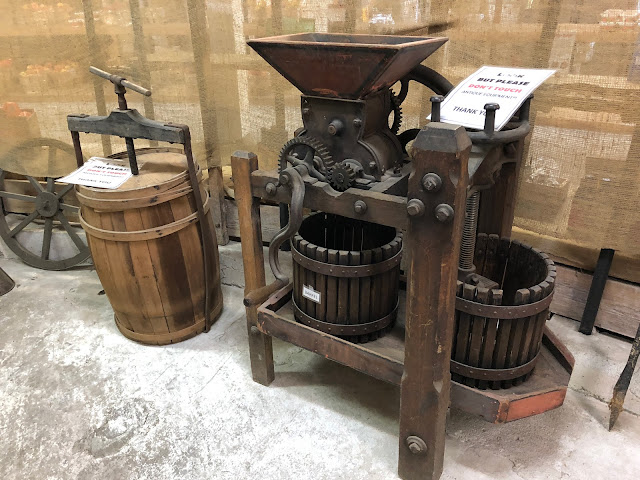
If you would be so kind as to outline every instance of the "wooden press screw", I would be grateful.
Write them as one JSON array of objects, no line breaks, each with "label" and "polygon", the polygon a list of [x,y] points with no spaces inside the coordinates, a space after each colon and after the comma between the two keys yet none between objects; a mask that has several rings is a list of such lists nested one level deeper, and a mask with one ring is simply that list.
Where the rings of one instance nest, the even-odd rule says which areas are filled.
[{"label": "wooden press screw", "polygon": [[422,455],[426,454],[427,450],[427,446],[425,442],[419,437],[415,436],[409,436],[406,440],[406,444],[410,451],[414,454],[418,455]]},{"label": "wooden press screw", "polygon": [[418,199],[411,199],[407,204],[407,213],[411,216],[420,216],[424,214],[425,208],[424,203]]},{"label": "wooden press screw", "polygon": [[432,193],[437,192],[441,188],[442,184],[442,180],[437,174],[433,173],[428,173],[423,176],[422,181],[422,185],[425,190]]},{"label": "wooden press screw", "polygon": [[452,220],[454,215],[454,211],[452,207],[447,204],[439,204],[435,210],[435,215],[438,221],[443,222],[441,223],[446,223]]},{"label": "wooden press screw", "polygon": [[356,213],[360,214],[364,214],[367,210],[367,205],[364,201],[360,200],[357,200],[354,204],[354,209]]}]

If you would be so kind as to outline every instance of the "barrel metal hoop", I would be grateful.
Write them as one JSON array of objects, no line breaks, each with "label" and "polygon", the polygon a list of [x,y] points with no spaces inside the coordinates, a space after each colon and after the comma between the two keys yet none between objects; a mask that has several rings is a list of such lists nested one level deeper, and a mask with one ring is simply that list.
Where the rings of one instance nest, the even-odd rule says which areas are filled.
[{"label": "barrel metal hoop", "polygon": [[[128,242],[152,240],[158,239],[177,232],[199,221],[197,210],[186,217],[170,223],[149,229],[134,231],[117,231],[107,230],[92,226],[84,218],[81,212],[78,213],[80,223],[86,233],[92,236],[103,240],[119,242]],[[209,195],[204,204],[205,213],[209,212]]]},{"label": "barrel metal hoop", "polygon": [[450,368],[451,372],[461,375],[467,378],[489,381],[503,381],[512,380],[524,376],[533,370],[537,362],[539,354],[539,352],[533,359],[526,363],[517,367],[500,369],[490,369],[474,367],[452,360],[450,362]]},{"label": "barrel metal hoop", "polygon": [[334,277],[339,277],[356,278],[372,276],[386,272],[399,265],[402,254],[402,249],[392,257],[381,262],[364,265],[351,266],[347,265],[339,265],[322,262],[312,259],[303,255],[294,247],[292,249],[292,256],[293,260],[304,268],[311,271],[321,274]]},{"label": "barrel metal hoop", "polygon": [[385,328],[395,320],[397,315],[398,303],[390,313],[379,319],[368,323],[351,325],[343,324],[336,324],[320,321],[308,315],[300,309],[292,298],[292,305],[294,310],[294,314],[297,320],[310,327],[328,334],[335,335],[345,335],[349,336],[356,335],[363,335],[381,330]]},{"label": "barrel metal hoop", "polygon": [[457,297],[455,306],[456,310],[476,316],[486,317],[494,319],[518,319],[536,315],[549,307],[553,297],[553,292],[551,294],[539,301],[529,304],[513,306],[488,305]]}]

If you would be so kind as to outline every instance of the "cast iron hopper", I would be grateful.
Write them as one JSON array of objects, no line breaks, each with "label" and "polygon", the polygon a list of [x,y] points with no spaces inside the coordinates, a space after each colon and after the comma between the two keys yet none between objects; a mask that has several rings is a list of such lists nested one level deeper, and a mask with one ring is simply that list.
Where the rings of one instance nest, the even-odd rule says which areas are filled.
[{"label": "cast iron hopper", "polygon": [[246,42],[281,74],[302,92],[307,95],[355,99],[362,98],[373,92],[392,85],[407,74],[449,39],[445,37],[420,37],[350,34],[305,33],[256,39]]}]

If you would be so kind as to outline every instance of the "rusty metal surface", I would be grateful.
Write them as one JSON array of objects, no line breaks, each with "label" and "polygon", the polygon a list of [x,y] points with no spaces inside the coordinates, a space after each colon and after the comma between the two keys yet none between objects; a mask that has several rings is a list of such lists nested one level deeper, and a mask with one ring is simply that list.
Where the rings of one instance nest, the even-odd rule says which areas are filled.
[{"label": "rusty metal surface", "polygon": [[418,37],[317,33],[305,33],[250,40],[248,44],[281,74],[302,92],[308,95],[353,99],[362,98],[376,91],[389,87],[404,76],[447,41],[447,37]]}]

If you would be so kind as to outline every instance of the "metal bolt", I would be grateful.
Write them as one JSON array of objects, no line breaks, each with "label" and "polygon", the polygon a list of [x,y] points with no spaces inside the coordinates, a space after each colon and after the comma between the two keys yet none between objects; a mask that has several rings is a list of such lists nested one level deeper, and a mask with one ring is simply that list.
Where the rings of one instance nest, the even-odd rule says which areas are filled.
[{"label": "metal bolt", "polygon": [[413,454],[420,455],[426,454],[427,450],[427,446],[425,442],[420,437],[414,436],[409,436],[406,440],[406,444],[409,449]]},{"label": "metal bolt", "polygon": [[370,163],[369,161],[369,168],[372,172],[377,170],[377,165],[375,161],[371,161]]},{"label": "metal bolt", "polygon": [[452,207],[447,204],[439,204],[435,210],[435,215],[438,221],[443,222],[441,223],[446,223],[452,220],[454,215],[454,211]]},{"label": "metal bolt", "polygon": [[289,181],[289,177],[287,175],[281,174],[279,177],[279,183],[282,185],[288,185]]},{"label": "metal bolt", "polygon": [[356,213],[360,214],[364,214],[367,210],[367,205],[364,201],[360,200],[357,200],[354,204],[354,209]]},{"label": "metal bolt", "polygon": [[306,107],[302,109],[302,114],[305,116],[309,114],[310,112],[310,108]]},{"label": "metal bolt", "polygon": [[265,187],[266,193],[270,196],[272,196],[276,194],[277,190],[277,188],[275,184],[271,182],[268,182]]},{"label": "metal bolt", "polygon": [[441,178],[437,174],[433,173],[428,173],[423,176],[422,181],[422,185],[425,190],[432,193],[437,192],[441,188],[442,182]]},{"label": "metal bolt", "polygon": [[338,119],[334,119],[329,125],[327,129],[328,133],[331,135],[336,135],[341,133],[344,128],[344,124]]},{"label": "metal bolt", "polygon": [[353,121],[353,123],[354,127],[359,128],[362,126],[362,120],[359,118],[355,118]]},{"label": "metal bolt", "polygon": [[423,202],[418,199],[411,199],[407,204],[407,213],[411,216],[419,216],[423,215],[425,210],[425,206]]},{"label": "metal bolt", "polygon": [[440,95],[435,95],[430,98],[431,104],[432,104],[431,121],[434,122],[440,122],[440,104],[444,101],[444,97]]}]

